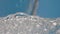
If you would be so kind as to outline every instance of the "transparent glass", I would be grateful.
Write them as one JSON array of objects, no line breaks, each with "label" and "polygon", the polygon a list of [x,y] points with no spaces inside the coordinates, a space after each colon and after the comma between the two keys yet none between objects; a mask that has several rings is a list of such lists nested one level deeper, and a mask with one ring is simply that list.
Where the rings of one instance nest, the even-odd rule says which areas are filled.
[{"label": "transparent glass", "polygon": [[[0,0],[0,16],[6,16],[10,14],[12,14],[18,12],[24,12],[30,14],[28,13],[32,11],[28,11],[30,10],[29,7],[30,2],[33,6],[33,0]],[[31,8],[32,8],[32,7],[31,6]]]}]

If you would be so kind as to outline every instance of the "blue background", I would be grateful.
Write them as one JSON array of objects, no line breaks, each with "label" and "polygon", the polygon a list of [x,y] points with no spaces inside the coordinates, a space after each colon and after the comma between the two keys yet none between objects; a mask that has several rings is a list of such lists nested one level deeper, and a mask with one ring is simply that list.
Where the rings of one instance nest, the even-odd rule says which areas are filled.
[{"label": "blue background", "polygon": [[[13,13],[20,12],[26,12],[28,8],[29,2],[29,0],[0,0],[0,16],[3,17],[1,16],[6,16]],[[39,0],[39,6],[37,11],[37,15],[45,18],[53,18],[60,17],[60,0]]]}]

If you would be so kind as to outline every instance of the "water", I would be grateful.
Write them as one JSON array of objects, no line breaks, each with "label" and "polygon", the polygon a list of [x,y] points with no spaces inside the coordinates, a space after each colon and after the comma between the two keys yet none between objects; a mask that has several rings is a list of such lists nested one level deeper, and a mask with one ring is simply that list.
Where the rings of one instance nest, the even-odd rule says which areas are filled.
[{"label": "water", "polygon": [[[59,31],[60,33],[60,18],[52,19],[48,18],[50,19],[40,17],[38,16],[34,16],[28,15],[24,13],[14,13],[16,14],[12,14],[7,16],[0,19],[0,34],[60,34]],[[8,17],[9,17],[9,18],[8,19]]]}]

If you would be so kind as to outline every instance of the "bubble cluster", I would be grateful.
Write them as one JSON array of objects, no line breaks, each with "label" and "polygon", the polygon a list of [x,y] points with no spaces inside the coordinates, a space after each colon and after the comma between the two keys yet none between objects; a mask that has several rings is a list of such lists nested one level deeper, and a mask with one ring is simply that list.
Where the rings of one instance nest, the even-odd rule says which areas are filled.
[{"label": "bubble cluster", "polygon": [[[13,14],[9,16],[8,14],[8,17],[4,17],[0,19],[0,34],[60,34],[60,18],[52,19],[44,18],[36,16],[33,16],[22,13],[15,13],[17,14]],[[19,15],[19,16],[18,17],[18,15]],[[7,20],[7,18],[8,18],[8,19]]]}]

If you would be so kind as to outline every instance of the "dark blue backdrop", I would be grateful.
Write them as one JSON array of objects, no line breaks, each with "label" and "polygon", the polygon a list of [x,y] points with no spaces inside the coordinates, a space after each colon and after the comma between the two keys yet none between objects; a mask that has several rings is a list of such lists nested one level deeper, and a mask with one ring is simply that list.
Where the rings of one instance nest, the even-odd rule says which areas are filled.
[{"label": "dark blue backdrop", "polygon": [[54,18],[59,17],[60,17],[60,0],[38,0],[40,1],[39,4],[40,2],[38,12],[37,16],[38,15],[44,17]]},{"label": "dark blue backdrop", "polygon": [[[26,12],[28,8],[29,0],[0,0],[0,16],[6,16],[13,13],[20,12]],[[37,11],[37,15],[43,17],[49,18],[53,18],[60,17],[60,0],[39,0],[39,6]]]}]

